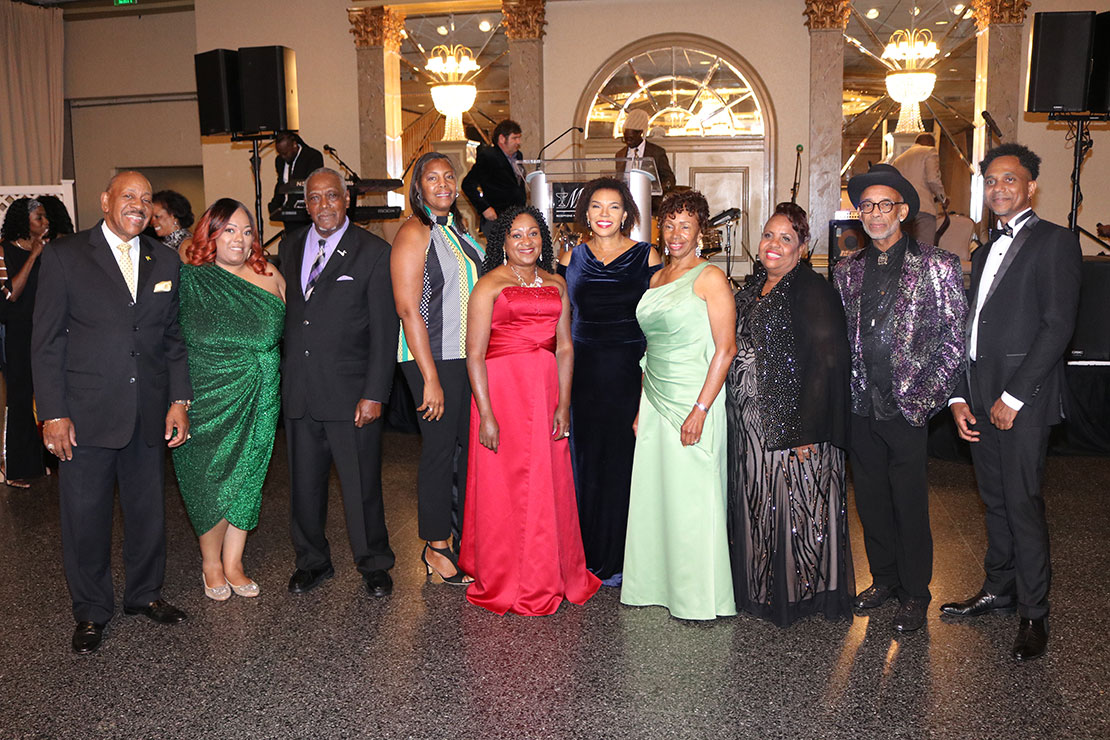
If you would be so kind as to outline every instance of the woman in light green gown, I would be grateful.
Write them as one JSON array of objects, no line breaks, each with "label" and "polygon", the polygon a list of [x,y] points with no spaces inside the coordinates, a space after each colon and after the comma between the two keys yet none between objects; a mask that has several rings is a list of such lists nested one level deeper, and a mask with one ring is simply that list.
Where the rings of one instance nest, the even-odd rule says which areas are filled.
[{"label": "woman in light green gown", "polygon": [[630,605],[663,605],[677,618],[703,620],[736,614],[726,529],[726,420],[723,403],[715,404],[735,352],[735,307],[731,287],[723,271],[701,259],[699,242],[709,218],[707,200],[695,190],[667,195],[659,211],[660,230],[670,261],[652,277],[651,286],[637,305],[636,315],[647,341],[634,461],[621,602]]}]

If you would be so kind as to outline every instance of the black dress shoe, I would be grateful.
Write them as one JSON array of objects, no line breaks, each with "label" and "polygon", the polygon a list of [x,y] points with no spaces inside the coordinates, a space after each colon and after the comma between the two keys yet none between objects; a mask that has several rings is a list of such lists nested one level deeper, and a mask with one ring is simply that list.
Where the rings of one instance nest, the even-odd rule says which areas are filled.
[{"label": "black dress shoe", "polygon": [[854,607],[860,609],[868,609],[878,607],[894,595],[894,588],[887,586],[874,584],[858,594],[853,603]]},{"label": "black dress shoe", "polygon": [[72,648],[75,653],[80,654],[89,654],[98,650],[102,641],[102,635],[105,625],[88,621],[77,622],[72,639]]},{"label": "black dress shoe", "polygon": [[1012,656],[1019,661],[1029,661],[1034,660],[1044,655],[1047,649],[1048,632],[1045,619],[1031,619],[1021,618],[1019,625],[1019,631],[1012,649]]},{"label": "black dress shoe", "polygon": [[1002,596],[991,594],[981,590],[976,595],[962,601],[946,603],[939,607],[942,613],[949,616],[962,617],[971,617],[978,616],[992,612],[1009,612],[1014,610],[1013,598],[1009,596]]},{"label": "black dress shoe", "polygon": [[291,593],[298,594],[305,593],[317,587],[325,580],[334,576],[334,568],[329,564],[321,568],[308,570],[298,568],[291,577],[288,585],[288,589]]},{"label": "black dress shoe", "polygon": [[379,598],[386,596],[392,593],[393,587],[393,583],[389,573],[385,570],[375,570],[368,573],[363,576],[368,593],[373,596]]},{"label": "black dress shoe", "polygon": [[930,600],[911,598],[900,605],[893,622],[893,629],[902,633],[915,631],[924,626],[926,621],[926,611]]},{"label": "black dress shoe", "polygon": [[185,620],[187,616],[185,612],[163,600],[159,599],[141,607],[125,607],[123,612],[127,615],[136,615],[141,614],[156,622],[163,624],[175,624]]}]

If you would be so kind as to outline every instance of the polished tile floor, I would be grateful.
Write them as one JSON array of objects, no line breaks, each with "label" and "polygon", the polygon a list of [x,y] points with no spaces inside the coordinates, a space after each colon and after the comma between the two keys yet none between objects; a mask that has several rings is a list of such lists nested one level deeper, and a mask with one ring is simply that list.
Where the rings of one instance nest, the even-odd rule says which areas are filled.
[{"label": "polished tile floor", "polygon": [[[247,570],[262,586],[262,597],[217,603],[203,598],[196,543],[171,477],[167,490],[168,563],[164,596],[190,613],[190,620],[173,628],[117,613],[97,655],[77,657],[68,649],[72,624],[61,564],[55,479],[42,480],[27,492],[0,486],[0,610],[0,738],[1032,738],[1110,738],[1110,606],[1106,596],[1110,570],[1110,460],[1090,458],[1049,458],[1046,481],[1055,574],[1050,653],[1031,665],[1016,664],[1008,656],[1017,617],[995,616],[957,625],[941,621],[935,608],[940,601],[972,594],[980,584],[984,526],[970,466],[934,461],[930,471],[935,548],[934,603],[926,630],[896,639],[889,626],[894,606],[838,624],[813,617],[784,630],[745,616],[701,624],[672,620],[663,609],[621,607],[617,591],[607,588],[584,607],[566,606],[549,618],[496,617],[466,603],[461,589],[424,582],[416,534],[414,485],[418,438],[390,433],[386,440],[387,511],[397,560],[394,595],[379,601],[368,596],[349,558],[337,489],[332,490],[330,530],[337,577],[307,595],[296,597],[285,590],[293,559],[287,531],[287,474],[281,438],[266,488],[260,526],[248,542]],[[857,582],[869,584],[857,521],[852,519]],[[117,516],[116,593],[123,591]]]}]

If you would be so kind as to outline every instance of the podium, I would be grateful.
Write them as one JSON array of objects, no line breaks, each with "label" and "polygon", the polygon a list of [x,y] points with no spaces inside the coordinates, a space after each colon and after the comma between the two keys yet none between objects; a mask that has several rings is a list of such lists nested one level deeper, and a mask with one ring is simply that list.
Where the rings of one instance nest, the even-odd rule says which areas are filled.
[{"label": "podium", "polygon": [[593,179],[605,176],[623,180],[629,187],[639,215],[639,223],[633,229],[630,236],[633,240],[652,242],[651,197],[662,193],[654,160],[649,157],[635,160],[622,171],[622,167],[628,161],[608,158],[543,159],[522,161],[530,194],[530,203],[542,212],[551,228],[561,223],[572,223],[578,203],[585,185]]}]

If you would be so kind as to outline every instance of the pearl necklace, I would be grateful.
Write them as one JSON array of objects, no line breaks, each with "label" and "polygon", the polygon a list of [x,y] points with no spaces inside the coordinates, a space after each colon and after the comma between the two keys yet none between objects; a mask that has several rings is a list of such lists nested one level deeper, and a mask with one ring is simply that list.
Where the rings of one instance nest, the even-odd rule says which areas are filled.
[{"label": "pearl necklace", "polygon": [[543,280],[539,275],[538,266],[534,266],[535,274],[533,281],[529,283],[525,281],[512,264],[508,264],[509,268],[517,278],[521,287],[530,288],[537,288],[542,286]]}]

